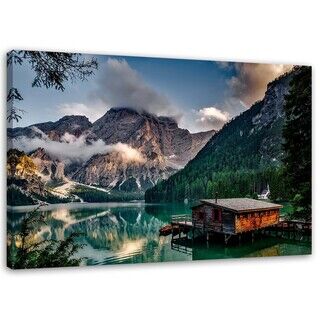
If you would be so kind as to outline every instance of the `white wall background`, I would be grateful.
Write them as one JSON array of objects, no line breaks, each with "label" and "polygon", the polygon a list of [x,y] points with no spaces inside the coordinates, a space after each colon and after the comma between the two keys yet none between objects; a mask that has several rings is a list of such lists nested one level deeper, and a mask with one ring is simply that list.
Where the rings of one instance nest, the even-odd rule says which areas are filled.
[{"label": "white wall background", "polygon": [[[317,100],[319,89],[319,12],[316,1],[244,1],[181,1],[166,0],[158,1],[60,1],[8,1],[1,3],[1,95],[2,99],[1,118],[1,217],[0,318],[5,319],[64,319],[125,318],[148,319],[207,319],[211,318],[230,319],[319,319],[320,258],[319,245],[320,232],[319,228],[319,150],[316,145],[319,134],[319,114]],[[13,48],[58,50],[101,53],[249,61],[312,64],[314,84],[313,106],[314,116],[314,244],[313,255],[308,257],[291,257],[145,265],[114,266],[91,268],[13,272],[5,268],[5,138],[5,52]]]}]

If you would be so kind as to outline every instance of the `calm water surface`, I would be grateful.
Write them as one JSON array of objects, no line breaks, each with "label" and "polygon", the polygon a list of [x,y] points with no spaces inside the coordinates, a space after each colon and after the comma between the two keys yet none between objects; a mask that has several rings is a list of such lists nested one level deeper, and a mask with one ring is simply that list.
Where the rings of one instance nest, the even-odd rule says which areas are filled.
[{"label": "calm water surface", "polygon": [[[86,258],[84,264],[94,265],[129,263],[175,261],[213,259],[247,257],[274,256],[305,254],[311,254],[311,244],[273,238],[268,238],[257,240],[253,243],[243,244],[239,246],[225,247],[221,245],[204,242],[186,246],[182,245],[171,245],[171,236],[159,237],[159,229],[171,221],[171,216],[181,214],[192,214],[188,206],[173,204],[150,205],[140,202],[136,203],[108,203],[98,204],[80,203],[49,205],[39,210],[45,215],[46,224],[38,230],[37,237],[42,239],[47,238],[62,240],[74,232],[84,233],[77,240],[86,245],[76,255]],[[8,214],[8,227],[14,229],[18,228],[26,212],[33,210],[32,206],[14,207]]]}]

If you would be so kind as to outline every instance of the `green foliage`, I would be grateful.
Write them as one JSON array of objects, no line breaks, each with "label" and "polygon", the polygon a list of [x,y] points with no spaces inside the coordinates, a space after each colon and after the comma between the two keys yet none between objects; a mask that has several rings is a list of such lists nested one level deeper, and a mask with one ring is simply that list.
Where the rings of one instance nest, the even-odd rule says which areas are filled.
[{"label": "green foliage", "polygon": [[[254,125],[252,119],[260,113],[263,104],[260,100],[248,110],[228,123],[220,130],[185,168],[168,179],[157,184],[154,188],[147,190],[145,196],[146,202],[161,202],[182,201],[186,198],[193,200],[207,197],[212,198],[214,192],[218,192],[220,197],[244,197],[248,195],[252,196],[263,189],[269,184],[272,198],[276,199],[285,197],[285,189],[283,180],[281,176],[282,171],[281,164],[281,134],[283,121],[281,118],[274,122],[272,126],[262,126],[258,128]],[[270,141],[268,148],[264,148],[266,141]]]},{"label": "green foliage", "polygon": [[179,179],[169,179],[160,183],[154,188],[146,192],[146,201],[155,202],[166,202],[175,201],[180,202],[187,198],[190,200],[197,200],[201,198],[213,198],[215,190],[218,192],[218,196],[222,198],[247,197],[258,198],[257,190],[261,190],[269,184],[271,191],[271,199],[276,200],[285,198],[286,194],[284,182],[282,178],[282,168],[270,168],[262,170],[252,170],[222,171],[206,176],[201,175],[193,181],[189,182],[185,176],[180,176]]},{"label": "green foliage", "polygon": [[7,190],[7,205],[14,206],[28,205],[32,205],[35,204],[35,201],[28,195],[24,193],[18,188],[12,185],[13,186],[9,186]]},{"label": "green foliage", "polygon": [[[40,203],[38,202],[43,202],[51,204],[60,203],[64,203],[73,202],[76,200],[72,198],[64,198],[56,196],[45,190],[45,193],[42,195],[34,192],[22,191],[23,189],[17,185],[23,180],[17,180],[13,182],[15,183],[9,185],[7,189],[7,204],[11,206],[15,206],[32,205]],[[28,183],[25,179],[24,184]]]},{"label": "green foliage", "polygon": [[258,199],[258,193],[256,192],[255,191],[252,195],[253,200],[254,199]]},{"label": "green foliage", "polygon": [[285,152],[285,155],[283,160],[290,193],[296,212],[299,217],[311,218],[312,171],[311,164],[311,146],[312,148],[311,137],[312,122],[311,97],[311,67],[302,67],[300,71],[294,77],[291,83],[291,89],[289,93],[286,97],[284,108],[286,119],[283,129],[283,136],[285,140],[283,147]]},{"label": "green foliage", "polygon": [[12,233],[8,229],[7,261],[8,267],[15,269],[43,268],[56,267],[78,266],[82,260],[74,257],[78,250],[84,246],[75,242],[79,234],[74,233],[64,240],[60,241],[49,239],[38,239],[35,235],[44,223],[45,225],[44,217],[39,213],[38,208],[26,215],[22,222],[20,230],[16,233]]},{"label": "green foliage", "polygon": [[[256,198],[258,193],[269,184],[270,190],[270,198],[277,201],[289,199],[293,202],[295,211],[300,217],[305,216],[310,217],[311,211],[311,67],[295,67],[292,73],[292,80],[290,84],[290,92],[286,97],[284,107],[285,117],[281,117],[267,125],[254,125],[254,121],[261,111],[263,101],[257,102],[248,110],[229,122],[220,130],[185,168],[169,178],[168,180],[159,182],[154,188],[148,189],[145,195],[146,202],[161,202],[182,201],[186,198],[190,200],[196,200],[200,198],[213,197],[214,192],[218,192],[220,197],[244,197],[248,196]],[[278,85],[287,74],[273,81],[272,86]]]},{"label": "green foliage", "polygon": [[46,192],[45,195],[34,194],[33,192],[33,197],[39,201],[44,202],[51,204],[60,203],[67,203],[72,202],[75,200],[72,198],[65,198],[57,196],[54,195],[48,192]]},{"label": "green foliage", "polygon": [[110,191],[110,193],[87,187],[81,186],[77,186],[72,192],[72,194],[76,195],[82,199],[86,202],[111,202],[115,201],[116,202],[138,200],[142,200],[143,198],[143,193],[139,192],[132,192]]}]

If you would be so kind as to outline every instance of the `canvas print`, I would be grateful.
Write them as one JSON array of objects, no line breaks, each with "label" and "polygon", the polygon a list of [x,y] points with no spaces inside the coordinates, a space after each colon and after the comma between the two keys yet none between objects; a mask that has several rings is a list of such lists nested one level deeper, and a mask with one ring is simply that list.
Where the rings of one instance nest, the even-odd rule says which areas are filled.
[{"label": "canvas print", "polygon": [[7,263],[10,268],[17,269],[183,261],[311,254],[311,126],[311,67],[299,65],[212,61],[14,50],[7,54],[7,138]]}]

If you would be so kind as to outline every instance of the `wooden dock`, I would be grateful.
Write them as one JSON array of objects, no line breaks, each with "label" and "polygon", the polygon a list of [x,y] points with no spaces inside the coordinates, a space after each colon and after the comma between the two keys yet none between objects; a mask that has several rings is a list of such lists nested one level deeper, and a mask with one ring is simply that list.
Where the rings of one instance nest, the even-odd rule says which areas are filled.
[{"label": "wooden dock", "polygon": [[281,220],[275,225],[255,230],[250,232],[238,233],[239,234],[230,233],[229,230],[224,230],[221,224],[210,223],[208,224],[200,223],[194,220],[191,215],[177,215],[172,217],[171,223],[160,229],[160,235],[166,236],[171,234],[173,240],[177,235],[180,240],[182,234],[188,235],[187,234],[192,233],[191,239],[194,239],[196,232],[201,235],[206,237],[209,241],[209,237],[217,234],[224,237],[225,245],[232,238],[236,238],[240,243],[242,238],[248,238],[248,234],[253,242],[255,234],[262,235],[283,237],[288,235],[298,240],[306,237],[311,241],[312,226],[311,222],[306,222],[295,220]]},{"label": "wooden dock", "polygon": [[272,229],[284,231],[301,231],[310,232],[311,234],[312,228],[312,223],[310,222],[306,222],[295,220],[287,220],[283,219],[285,220],[280,220],[279,223],[272,227],[269,228]]},{"label": "wooden dock", "polygon": [[260,230],[258,234],[269,236],[278,237],[300,241],[312,241],[312,222],[306,222],[294,220],[280,220],[279,223],[273,226]]},{"label": "wooden dock", "polygon": [[171,224],[166,225],[159,230],[160,235],[165,236],[172,234],[173,236],[179,234],[181,235],[181,232],[186,233],[188,233],[193,228],[191,216],[185,215],[177,215],[172,217]]}]

